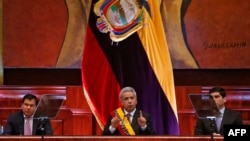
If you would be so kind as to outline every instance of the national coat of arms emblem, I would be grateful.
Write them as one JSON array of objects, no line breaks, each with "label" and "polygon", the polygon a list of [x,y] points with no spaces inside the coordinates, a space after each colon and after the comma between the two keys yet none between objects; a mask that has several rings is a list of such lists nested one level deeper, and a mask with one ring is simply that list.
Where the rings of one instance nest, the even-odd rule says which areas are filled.
[{"label": "national coat of arms emblem", "polygon": [[138,1],[136,0],[100,0],[95,4],[94,8],[94,12],[98,17],[96,24],[100,32],[105,33],[110,33],[110,39],[115,42],[119,42],[125,39],[143,27],[143,12],[142,7]]}]

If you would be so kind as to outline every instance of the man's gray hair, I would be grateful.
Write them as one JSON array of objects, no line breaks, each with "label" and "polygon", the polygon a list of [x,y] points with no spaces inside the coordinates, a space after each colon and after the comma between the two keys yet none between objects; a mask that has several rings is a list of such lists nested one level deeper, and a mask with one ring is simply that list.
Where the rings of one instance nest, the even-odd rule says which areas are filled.
[{"label": "man's gray hair", "polygon": [[132,87],[128,87],[130,86],[126,87],[125,87],[121,89],[119,96],[120,100],[122,100],[121,97],[122,99],[122,94],[126,92],[132,92],[135,96],[136,97],[137,97],[135,89]]}]

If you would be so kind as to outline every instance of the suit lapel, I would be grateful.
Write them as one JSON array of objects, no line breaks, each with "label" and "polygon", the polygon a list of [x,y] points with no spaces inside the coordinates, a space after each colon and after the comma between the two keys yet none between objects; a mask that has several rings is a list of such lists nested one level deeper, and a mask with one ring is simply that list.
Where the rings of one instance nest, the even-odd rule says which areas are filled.
[{"label": "suit lapel", "polygon": [[137,120],[139,117],[139,112],[136,108],[136,110],[133,116],[132,122],[131,126],[132,124],[132,127],[135,127],[137,124]]},{"label": "suit lapel", "polygon": [[35,135],[37,131],[37,129],[40,127],[38,127],[40,124],[40,120],[36,119],[33,119],[33,129],[32,134]]},{"label": "suit lapel", "polygon": [[227,123],[226,119],[227,120],[225,117],[230,117],[230,116],[227,109],[225,107],[225,110],[222,118],[221,127],[220,129],[223,127],[224,123]]},{"label": "suit lapel", "polygon": [[22,134],[23,136],[24,132],[24,121],[23,112],[20,112],[19,116],[22,118],[17,118],[22,120],[18,123],[21,123],[19,128],[20,134]]}]

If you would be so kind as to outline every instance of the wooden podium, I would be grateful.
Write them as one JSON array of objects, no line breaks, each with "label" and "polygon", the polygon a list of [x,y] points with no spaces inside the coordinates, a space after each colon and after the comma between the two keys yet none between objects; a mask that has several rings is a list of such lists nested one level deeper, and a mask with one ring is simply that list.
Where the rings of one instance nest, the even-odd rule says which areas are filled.
[{"label": "wooden podium", "polygon": [[[209,141],[211,140],[210,136],[45,136],[44,139],[46,141],[104,141],[102,140],[107,141],[191,141],[189,140],[196,141]],[[15,141],[40,141],[41,139],[41,137],[37,136],[0,136],[0,141],[2,140]],[[222,137],[214,137],[214,141],[222,141],[225,139]]]}]

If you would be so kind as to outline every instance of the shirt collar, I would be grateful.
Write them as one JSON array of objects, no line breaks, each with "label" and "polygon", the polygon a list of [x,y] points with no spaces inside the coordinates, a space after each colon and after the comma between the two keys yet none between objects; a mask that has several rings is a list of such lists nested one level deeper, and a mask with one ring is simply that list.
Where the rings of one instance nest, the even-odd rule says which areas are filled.
[{"label": "shirt collar", "polygon": [[219,110],[221,114],[224,114],[225,108],[226,107],[223,108]]},{"label": "shirt collar", "polygon": [[[26,115],[23,115],[24,118],[28,118]],[[33,115],[29,117],[30,118],[33,118]]]},{"label": "shirt collar", "polygon": [[[131,113],[130,111],[130,116],[131,114],[132,118],[136,110],[136,107]],[[128,113],[125,109],[124,111],[124,112],[126,116],[129,112]]]}]

